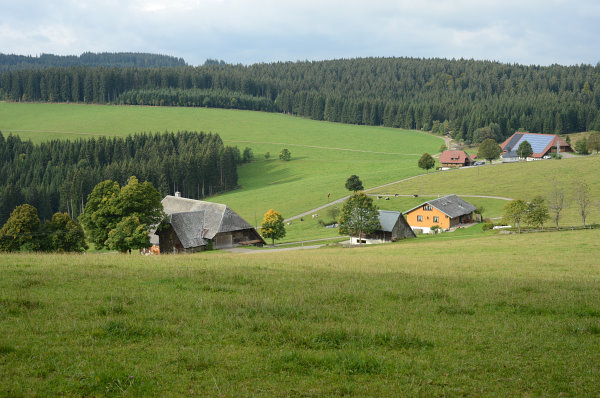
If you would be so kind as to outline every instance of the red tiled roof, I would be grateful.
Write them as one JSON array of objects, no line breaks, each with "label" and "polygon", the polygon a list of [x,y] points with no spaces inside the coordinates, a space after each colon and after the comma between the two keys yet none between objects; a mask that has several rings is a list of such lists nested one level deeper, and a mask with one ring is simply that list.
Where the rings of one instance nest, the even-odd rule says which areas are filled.
[{"label": "red tiled roof", "polygon": [[450,150],[446,150],[440,155],[439,162],[449,164],[464,164],[467,159],[471,163],[471,160],[466,152],[462,151]]}]

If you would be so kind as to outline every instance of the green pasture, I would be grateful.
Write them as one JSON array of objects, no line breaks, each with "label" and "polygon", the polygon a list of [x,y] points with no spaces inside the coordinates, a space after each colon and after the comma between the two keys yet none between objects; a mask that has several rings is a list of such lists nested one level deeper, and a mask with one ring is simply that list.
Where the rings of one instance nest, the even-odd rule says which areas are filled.
[{"label": "green pasture", "polygon": [[[529,200],[538,195],[547,196],[552,189],[554,179],[564,190],[568,207],[564,211],[561,225],[580,225],[581,221],[578,212],[578,206],[575,199],[575,183],[579,180],[585,181],[590,187],[592,199],[590,216],[585,223],[600,223],[600,175],[598,171],[600,164],[600,156],[587,156],[564,159],[489,165],[430,173],[422,176],[369,192],[384,194],[417,194],[421,196],[454,194],[461,195],[484,195]],[[491,211],[483,213],[485,217],[501,216],[504,200],[482,205]],[[475,205],[477,200],[466,196],[463,198]]]},{"label": "green pasture", "polygon": [[0,395],[5,396],[484,396],[596,396],[600,377],[599,341],[600,337],[600,266],[593,254],[600,250],[600,230],[588,230],[516,235],[482,235],[475,237],[446,234],[438,239],[419,238],[388,245],[352,249],[332,248],[292,252],[237,255],[216,252],[182,256],[152,256],[97,254],[73,255],[0,255]]},{"label": "green pasture", "polygon": [[[55,138],[76,139],[103,135],[110,136],[144,132],[193,130],[218,133],[227,144],[237,146],[242,150],[247,146],[253,149],[256,161],[238,168],[241,189],[209,199],[227,204],[252,223],[255,212],[260,222],[267,209],[274,208],[287,218],[327,203],[327,195],[334,199],[344,196],[347,192],[344,187],[345,180],[353,173],[360,176],[366,188],[418,174],[417,161],[423,152],[436,153],[442,142],[440,138],[418,132],[387,128],[321,122],[278,114],[244,111],[202,108],[110,106],[71,104],[36,104],[0,103],[0,130],[5,134],[14,133],[37,142]],[[292,152],[292,162],[283,162],[278,159],[279,150],[285,146]],[[263,155],[269,151],[272,157],[266,161]]]}]

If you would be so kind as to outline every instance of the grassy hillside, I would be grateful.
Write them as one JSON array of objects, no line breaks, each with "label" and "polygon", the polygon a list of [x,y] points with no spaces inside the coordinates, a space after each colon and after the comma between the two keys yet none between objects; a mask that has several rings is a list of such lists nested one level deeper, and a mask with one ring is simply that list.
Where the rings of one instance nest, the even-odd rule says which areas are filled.
[{"label": "grassy hillside", "polygon": [[112,396],[116,395],[283,396],[393,396],[401,392],[406,395],[595,396],[600,375],[600,357],[596,354],[600,332],[600,266],[590,254],[600,250],[600,230],[455,239],[418,239],[390,245],[357,249],[336,248],[286,253],[260,253],[243,256],[212,252],[199,255],[147,257],[120,255],[5,255],[0,257],[0,323],[0,391],[9,396]]},{"label": "grassy hillside", "polygon": [[[36,142],[54,138],[73,139],[104,135],[123,135],[145,131],[161,131],[194,130],[219,133],[228,145],[236,145],[242,150],[247,146],[253,149],[257,161],[239,168],[239,190],[211,199],[229,205],[253,224],[256,213],[259,224],[264,213],[271,208],[278,209],[286,218],[326,203],[329,192],[332,199],[346,195],[344,182],[352,174],[359,174],[367,188],[420,173],[416,162],[423,152],[435,153],[443,140],[423,133],[387,128],[360,126],[320,122],[277,114],[243,111],[197,108],[143,107],[64,104],[32,104],[0,103],[0,129],[5,134],[12,132]],[[282,162],[277,157],[282,147],[286,147],[292,152],[292,162]],[[271,160],[264,160],[264,152],[270,152]]]},{"label": "grassy hillside", "polygon": [[[529,200],[538,195],[546,196],[551,190],[554,178],[564,189],[569,206],[565,211],[563,225],[578,225],[580,222],[574,197],[575,182],[580,179],[588,183],[590,187],[592,196],[592,209],[588,222],[600,222],[600,210],[599,206],[600,188],[600,176],[597,171],[600,166],[600,156],[589,156],[557,160],[551,160],[491,165],[432,173],[374,191],[373,193],[400,194],[441,195],[453,193],[459,195],[487,195]],[[491,214],[483,214],[487,216],[495,216]],[[464,199],[470,202],[470,197]]]}]

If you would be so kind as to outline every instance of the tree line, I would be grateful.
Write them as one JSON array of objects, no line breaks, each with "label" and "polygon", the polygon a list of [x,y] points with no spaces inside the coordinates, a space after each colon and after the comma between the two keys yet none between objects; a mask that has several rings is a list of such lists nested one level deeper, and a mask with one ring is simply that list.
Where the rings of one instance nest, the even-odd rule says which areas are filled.
[{"label": "tree line", "polygon": [[100,66],[111,67],[139,67],[143,68],[152,67],[168,67],[185,66],[186,62],[183,59],[165,55],[145,53],[121,52],[113,53],[107,52],[99,53],[85,52],[80,55],[71,55],[63,56],[51,54],[42,54],[38,56],[29,56],[0,53],[0,71],[23,69],[37,69],[55,67],[87,66],[94,67]]},{"label": "tree line", "polygon": [[71,67],[6,71],[0,75],[0,98],[16,101],[35,101],[165,105],[172,106],[201,106],[281,112],[325,121],[429,130],[444,133],[451,131],[455,139],[468,143],[481,140],[476,130],[490,127],[501,141],[518,129],[542,133],[567,133],[600,129],[600,65],[552,66],[527,66],[486,61],[400,58],[364,58],[313,62],[281,62],[246,66],[210,62],[198,67],[145,68]]},{"label": "tree line", "polygon": [[56,140],[35,144],[10,134],[6,138],[0,131],[0,225],[4,224],[15,207],[25,203],[34,206],[42,219],[49,220],[56,211],[64,212],[76,219],[85,207],[87,198],[96,184],[105,180],[111,180],[123,185],[133,175],[154,185],[163,196],[179,190],[184,197],[199,198],[237,188],[237,165],[252,158],[252,151],[247,147],[242,154],[237,147],[225,146],[218,134],[183,131],[175,133],[141,133],[124,137],[101,137],[75,141]]}]

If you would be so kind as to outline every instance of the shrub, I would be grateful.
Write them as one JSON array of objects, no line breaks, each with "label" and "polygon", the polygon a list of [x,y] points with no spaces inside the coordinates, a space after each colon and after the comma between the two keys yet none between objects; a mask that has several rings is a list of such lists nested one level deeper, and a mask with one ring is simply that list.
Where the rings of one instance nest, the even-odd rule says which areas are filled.
[{"label": "shrub", "polygon": [[491,230],[494,228],[494,224],[491,222],[484,222],[482,228],[484,231]]}]

